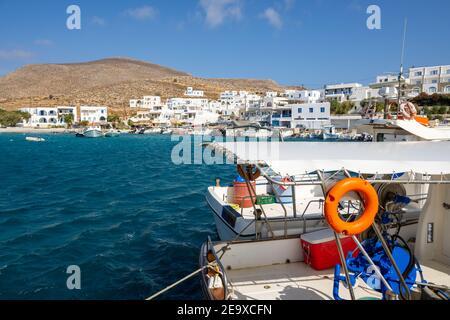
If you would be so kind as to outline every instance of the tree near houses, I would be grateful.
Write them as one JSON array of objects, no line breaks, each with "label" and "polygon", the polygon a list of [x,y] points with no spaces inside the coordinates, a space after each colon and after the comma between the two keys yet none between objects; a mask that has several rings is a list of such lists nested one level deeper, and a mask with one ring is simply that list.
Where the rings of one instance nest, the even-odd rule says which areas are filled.
[{"label": "tree near houses", "polygon": [[114,125],[112,126],[116,126],[119,122],[120,124],[120,119],[119,115],[115,114],[110,114],[112,115],[108,115],[107,120],[110,123]]},{"label": "tree near houses", "polygon": [[28,120],[32,117],[31,116],[30,114],[26,112],[16,111],[8,111],[1,109],[0,110],[0,125],[8,127],[14,127],[19,123],[20,123],[24,120]]},{"label": "tree near houses", "polygon": [[72,127],[74,120],[74,115],[72,114],[67,114],[65,115],[64,116],[64,121],[70,129],[71,126]]}]

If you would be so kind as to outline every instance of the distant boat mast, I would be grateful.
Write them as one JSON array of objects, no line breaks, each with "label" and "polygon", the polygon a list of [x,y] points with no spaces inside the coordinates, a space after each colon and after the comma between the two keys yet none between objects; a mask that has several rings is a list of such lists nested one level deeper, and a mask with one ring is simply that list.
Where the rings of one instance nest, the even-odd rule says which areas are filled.
[{"label": "distant boat mast", "polygon": [[407,18],[405,18],[404,23],[404,28],[402,45],[401,56],[400,70],[398,80],[399,80],[398,95],[398,107],[400,107],[400,103],[402,94],[402,82],[404,71],[404,64],[405,46],[406,42],[407,26],[408,22]]}]

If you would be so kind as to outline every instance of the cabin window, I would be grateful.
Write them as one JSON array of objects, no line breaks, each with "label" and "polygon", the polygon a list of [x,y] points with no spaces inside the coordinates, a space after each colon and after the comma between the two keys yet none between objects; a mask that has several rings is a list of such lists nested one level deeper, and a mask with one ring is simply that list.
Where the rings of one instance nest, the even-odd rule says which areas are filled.
[{"label": "cabin window", "polygon": [[321,113],[325,113],[325,108],[323,107],[321,107],[320,110]]},{"label": "cabin window", "polygon": [[309,108],[309,113],[313,113],[314,112],[314,108]]},{"label": "cabin window", "polygon": [[302,108],[298,108],[298,113],[302,113],[303,112]]}]

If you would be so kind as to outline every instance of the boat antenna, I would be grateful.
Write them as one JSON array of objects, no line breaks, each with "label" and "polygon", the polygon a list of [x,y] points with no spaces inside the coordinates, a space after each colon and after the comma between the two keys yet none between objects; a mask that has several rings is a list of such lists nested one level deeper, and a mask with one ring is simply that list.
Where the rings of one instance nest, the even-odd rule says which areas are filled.
[{"label": "boat antenna", "polygon": [[404,23],[403,39],[402,44],[401,57],[400,70],[398,80],[399,80],[398,93],[398,109],[400,106],[400,102],[402,94],[402,80],[404,72],[404,63],[405,47],[407,30],[407,26],[408,22],[407,18],[405,18]]}]

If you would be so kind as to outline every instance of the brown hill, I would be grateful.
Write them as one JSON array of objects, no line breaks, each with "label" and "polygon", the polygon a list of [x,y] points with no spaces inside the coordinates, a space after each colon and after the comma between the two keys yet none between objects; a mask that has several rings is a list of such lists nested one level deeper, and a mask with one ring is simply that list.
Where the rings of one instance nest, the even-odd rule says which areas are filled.
[{"label": "brown hill", "polygon": [[204,91],[207,97],[211,99],[217,99],[221,91],[228,90],[246,90],[256,92],[279,91],[283,88],[273,81],[269,80],[235,79],[211,79],[197,78],[183,72],[154,64],[127,58],[110,58],[101,60],[83,63],[27,65],[5,76],[0,78],[0,107],[8,109],[15,109],[25,106],[44,106],[94,104],[106,105],[114,109],[124,110],[128,105],[130,99],[139,98],[145,95],[159,95],[164,99],[169,97],[182,96],[187,86],[191,86]]}]

